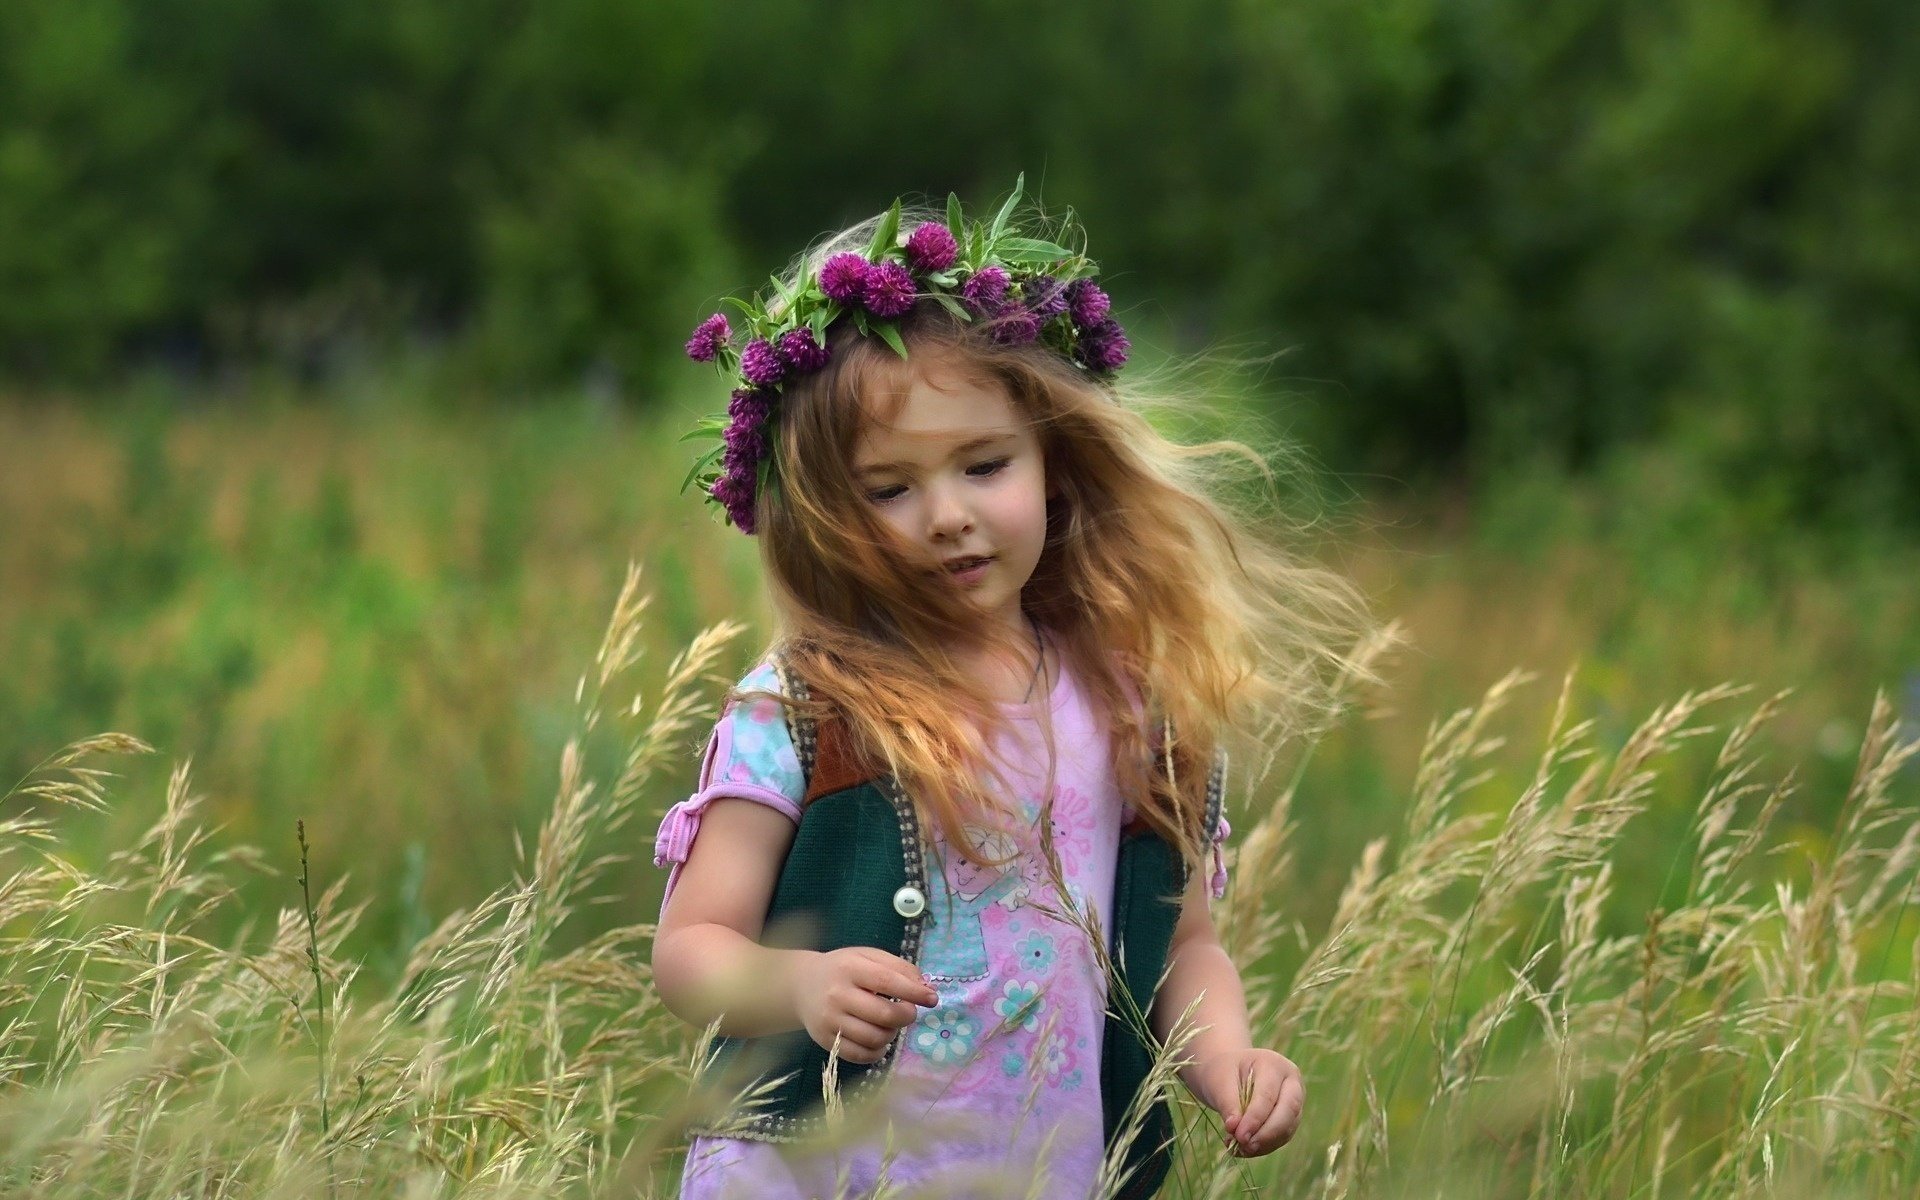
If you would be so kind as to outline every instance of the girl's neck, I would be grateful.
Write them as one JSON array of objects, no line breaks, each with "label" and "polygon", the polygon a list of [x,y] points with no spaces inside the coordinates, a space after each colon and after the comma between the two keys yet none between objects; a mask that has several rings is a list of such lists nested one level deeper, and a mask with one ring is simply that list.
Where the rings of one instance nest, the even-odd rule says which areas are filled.
[{"label": "girl's neck", "polygon": [[1025,652],[1019,661],[1010,661],[1002,655],[985,652],[961,661],[992,699],[1004,704],[1043,703],[1051,693],[1059,671],[1057,653],[1042,634],[1037,647],[1031,639],[1038,631],[1037,626],[1028,626]]}]

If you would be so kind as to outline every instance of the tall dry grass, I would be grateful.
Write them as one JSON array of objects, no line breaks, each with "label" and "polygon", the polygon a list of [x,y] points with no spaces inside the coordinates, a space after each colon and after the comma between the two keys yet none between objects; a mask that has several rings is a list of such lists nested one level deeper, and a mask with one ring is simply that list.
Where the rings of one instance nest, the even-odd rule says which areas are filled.
[{"label": "tall dry grass", "polygon": [[[1877,696],[1840,821],[1809,849],[1774,825],[1794,779],[1767,777],[1760,752],[1783,695],[1737,711],[1742,689],[1719,686],[1660,707],[1611,749],[1572,710],[1570,681],[1560,687],[1533,776],[1511,800],[1491,801],[1489,764],[1529,680],[1516,673],[1429,730],[1398,835],[1366,846],[1325,928],[1301,928],[1293,906],[1303,825],[1340,816],[1295,811],[1303,760],[1282,780],[1274,758],[1239,772],[1233,886],[1217,915],[1246,977],[1258,1037],[1299,1060],[1308,1082],[1307,1119],[1291,1147],[1258,1161],[1224,1159],[1210,1115],[1181,1098],[1181,1154],[1166,1195],[1612,1197],[1915,1194],[1920,1028],[1914,944],[1920,829],[1894,710]],[[512,878],[420,940],[392,988],[370,986],[345,946],[369,899],[300,874],[283,908],[218,941],[241,873],[270,870],[288,854],[213,849],[186,763],[175,770],[148,833],[89,870],[61,851],[70,826],[113,801],[100,758],[149,750],[127,735],[91,737],[42,764],[0,802],[0,1194],[29,1198],[121,1196],[670,1196],[685,1125],[705,1103],[687,1084],[704,1040],[665,1013],[649,989],[645,923],[570,940],[568,917],[596,901],[619,848],[643,841],[631,825],[645,784],[707,721],[724,682],[715,666],[739,627],[718,625],[687,644],[644,695],[634,683],[647,602],[630,568],[597,658],[577,687],[577,735],[562,754],[552,810]],[[1615,895],[1614,859],[1628,848],[1662,769],[1701,738],[1718,740],[1687,843],[1673,847],[1677,902]],[[588,769],[581,739],[613,726],[627,750],[605,778]],[[1608,912],[1636,912],[1637,932],[1610,931]],[[1154,1084],[1180,1099],[1169,1053]]]}]

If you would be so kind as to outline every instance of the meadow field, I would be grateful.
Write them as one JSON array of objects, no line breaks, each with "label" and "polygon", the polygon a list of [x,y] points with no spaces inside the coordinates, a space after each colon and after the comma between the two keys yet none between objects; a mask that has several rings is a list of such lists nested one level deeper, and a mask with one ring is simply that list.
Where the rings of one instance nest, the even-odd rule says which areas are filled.
[{"label": "meadow field", "polygon": [[649,948],[664,876],[649,860],[659,816],[687,793],[721,693],[759,658],[771,633],[755,548],[680,494],[687,427],[725,395],[680,354],[690,328],[825,237],[906,200],[995,213],[1018,179],[1046,229],[1070,211],[1134,344],[1128,387],[1193,359],[1171,431],[1302,447],[1275,482],[1276,537],[1360,583],[1381,623],[1329,729],[1233,757],[1231,888],[1218,913],[1264,1040],[1300,1062],[1308,1106],[1295,1142],[1259,1161],[1222,1159],[1212,1118],[1182,1097],[1172,1197],[1632,1199],[1920,1196],[1920,765],[1920,38],[1904,5],[1802,1],[1090,0],[939,6],[685,0],[27,0],[0,4],[0,1199],[668,1197],[695,1117],[753,1102],[691,1088],[703,1042],[654,999]]},{"label": "meadow field", "polygon": [[[295,389],[209,399],[137,394],[87,408],[38,398],[0,404],[0,934],[0,1190],[11,1197],[671,1195],[685,1123],[705,1103],[685,1086],[700,1041],[651,998],[645,963],[662,878],[648,860],[658,814],[688,790],[715,701],[759,653],[768,629],[753,547],[680,496],[682,405],[646,416],[570,393],[516,407],[395,404],[396,383],[310,402]],[[1345,717],[1316,742],[1241,765],[1233,784],[1234,882],[1220,915],[1265,1037],[1303,1066],[1308,1116],[1292,1146],[1252,1163],[1221,1158],[1204,1114],[1186,1105],[1173,1196],[1906,1196],[1920,1187],[1916,737],[1920,724],[1920,551],[1894,536],[1763,535],[1654,448],[1583,480],[1511,473],[1475,494],[1366,477],[1316,495],[1311,553],[1356,577],[1403,640],[1369,647],[1386,686],[1353,690]]]}]

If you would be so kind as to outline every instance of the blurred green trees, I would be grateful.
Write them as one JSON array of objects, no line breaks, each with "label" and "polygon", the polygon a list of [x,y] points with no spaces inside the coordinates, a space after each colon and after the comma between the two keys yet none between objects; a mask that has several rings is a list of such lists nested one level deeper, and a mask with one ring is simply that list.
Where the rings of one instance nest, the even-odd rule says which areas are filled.
[{"label": "blurred green trees", "polygon": [[1271,378],[1308,397],[1338,461],[1401,473],[1537,463],[1582,469],[1622,446],[1659,438],[1752,505],[1756,518],[1920,520],[1920,88],[1920,23],[1886,0],[1291,0],[921,6],[666,0],[17,0],[0,7],[0,370],[25,383],[85,381],[156,362],[190,369],[267,359],[325,373],[346,356],[430,345],[495,386],[602,376],[648,396],[708,301],[779,267],[808,240],[912,190],[989,201],[1023,168],[1048,202],[1080,210],[1125,307],[1187,348],[1220,338],[1289,351]]}]

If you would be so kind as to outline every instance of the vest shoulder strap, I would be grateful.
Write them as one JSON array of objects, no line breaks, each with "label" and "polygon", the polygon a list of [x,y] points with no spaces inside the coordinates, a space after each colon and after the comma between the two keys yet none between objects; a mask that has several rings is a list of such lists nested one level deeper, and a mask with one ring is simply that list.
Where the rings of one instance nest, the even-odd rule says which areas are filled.
[{"label": "vest shoulder strap", "polygon": [[1223,817],[1228,760],[1224,746],[1217,746],[1209,776],[1206,798],[1205,827],[1209,840],[1218,828]]},{"label": "vest shoulder strap", "polygon": [[[819,720],[788,706],[784,711],[789,735],[795,747],[803,778],[803,809],[816,799],[873,778],[876,772],[856,753],[843,723],[831,718]],[[812,697],[806,681],[776,652],[773,663],[783,694],[805,702]]]},{"label": "vest shoulder strap", "polygon": [[[1212,839],[1224,815],[1224,808],[1228,759],[1225,747],[1217,745],[1210,768],[1206,788],[1203,821],[1203,841]],[[1170,756],[1165,753],[1165,746],[1175,741],[1175,732],[1171,718],[1165,718],[1155,727],[1152,742],[1155,761],[1159,770],[1167,772],[1171,781],[1172,765]]]}]

